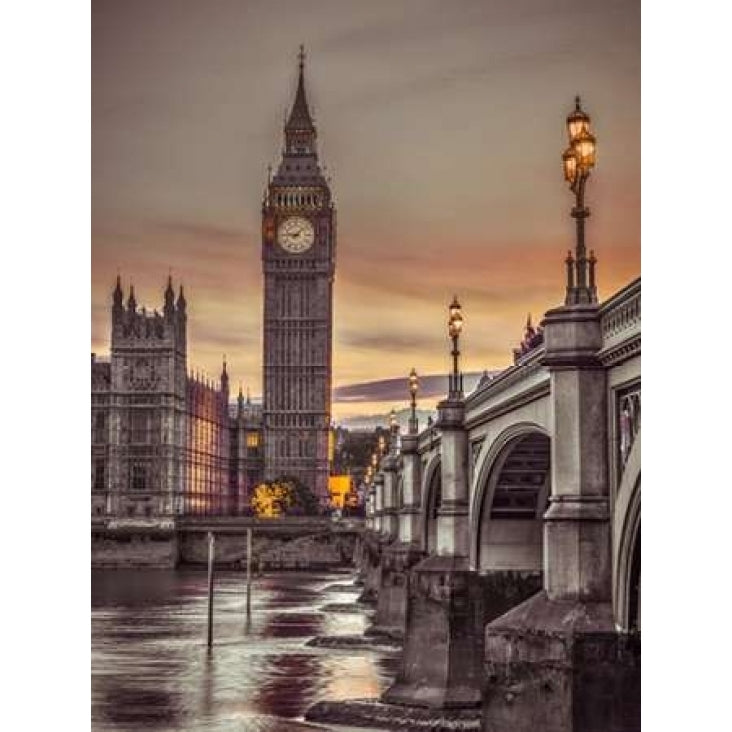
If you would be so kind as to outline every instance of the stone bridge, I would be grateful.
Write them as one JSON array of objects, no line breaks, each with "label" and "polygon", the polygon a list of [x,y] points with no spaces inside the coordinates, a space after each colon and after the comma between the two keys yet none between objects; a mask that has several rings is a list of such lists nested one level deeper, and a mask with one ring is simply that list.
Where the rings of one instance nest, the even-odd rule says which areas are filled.
[{"label": "stone bridge", "polygon": [[438,420],[427,428],[392,440],[392,450],[383,458],[368,497],[363,576],[366,592],[377,599],[376,628],[405,634],[404,665],[394,685],[383,695],[386,702],[438,708],[485,706],[485,729],[619,729],[639,729],[640,594],[640,287],[638,278],[603,303],[566,304],[545,314],[542,341],[499,375],[485,378],[469,396],[452,395],[438,405]]}]

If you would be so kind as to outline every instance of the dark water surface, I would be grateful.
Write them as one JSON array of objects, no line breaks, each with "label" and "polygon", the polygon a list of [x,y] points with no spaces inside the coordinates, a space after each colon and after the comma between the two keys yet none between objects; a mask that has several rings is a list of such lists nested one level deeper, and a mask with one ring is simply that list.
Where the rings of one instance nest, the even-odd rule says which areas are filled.
[{"label": "dark water surface", "polygon": [[297,730],[347,729],[306,724],[302,720],[305,710],[317,700],[375,697],[392,681],[397,669],[398,655],[374,650],[340,650],[309,648],[304,643],[315,635],[359,634],[370,624],[364,611],[353,614],[336,614],[319,609],[327,603],[352,603],[358,594],[329,587],[351,583],[351,577],[341,574],[278,573],[254,581],[251,624],[246,622],[243,573],[221,572],[216,577],[214,648],[210,655],[206,647],[207,579],[205,571],[175,570],[101,570],[92,572],[92,729],[96,731],[173,730],[200,730],[290,732]]}]

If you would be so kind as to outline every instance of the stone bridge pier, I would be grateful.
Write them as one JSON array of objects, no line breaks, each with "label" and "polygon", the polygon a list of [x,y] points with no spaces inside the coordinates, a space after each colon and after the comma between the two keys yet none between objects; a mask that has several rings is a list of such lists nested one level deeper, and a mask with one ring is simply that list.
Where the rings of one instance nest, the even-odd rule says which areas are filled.
[{"label": "stone bridge pier", "polygon": [[379,595],[381,582],[382,561],[384,546],[387,540],[384,530],[386,519],[384,492],[385,481],[382,472],[377,472],[374,476],[368,495],[367,504],[367,530],[364,534],[363,541],[363,549],[358,575],[364,587],[358,601],[362,602],[375,603]]},{"label": "stone bridge pier", "polygon": [[544,520],[544,575],[543,590],[488,625],[485,634],[487,684],[484,707],[484,728],[501,732],[529,732],[540,728],[548,732],[570,732],[574,730],[637,730],[634,699],[639,692],[639,648],[634,648],[635,640],[616,632],[612,604],[612,566],[610,509],[608,477],[606,374],[597,356],[603,343],[597,303],[566,305],[547,312],[544,322],[545,351],[543,362],[550,372],[552,429],[551,456],[551,494]]},{"label": "stone bridge pier", "polygon": [[440,477],[442,499],[437,512],[437,552],[420,562],[413,568],[408,586],[405,641],[402,666],[394,684],[383,695],[384,700],[391,703],[438,708],[473,706],[480,704],[482,685],[482,623],[483,607],[480,586],[476,573],[470,571],[468,564],[468,459],[464,401],[453,397],[438,404],[438,425],[442,434]]},{"label": "stone bridge pier", "polygon": [[[365,530],[359,543],[359,551],[356,557],[357,580],[357,584],[366,586],[370,579],[370,548],[373,544],[373,538],[375,534],[375,520],[374,516],[375,490],[373,484],[370,484],[365,499],[365,519],[364,524]],[[361,597],[362,600],[366,600],[364,592]]]},{"label": "stone bridge pier", "polygon": [[394,450],[382,460],[382,469],[384,473],[385,499],[394,515],[394,531],[390,531],[381,558],[377,611],[374,624],[367,632],[400,637],[404,635],[409,587],[410,570],[424,555],[419,544],[418,526],[420,501],[420,461],[417,449],[418,441],[416,433],[403,436],[400,455]]}]

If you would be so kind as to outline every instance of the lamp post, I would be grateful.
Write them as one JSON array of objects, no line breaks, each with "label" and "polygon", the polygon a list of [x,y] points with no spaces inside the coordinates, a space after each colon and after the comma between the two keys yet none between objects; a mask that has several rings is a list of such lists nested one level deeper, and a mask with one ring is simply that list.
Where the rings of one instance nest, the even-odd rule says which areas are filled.
[{"label": "lamp post", "polygon": [[448,334],[452,342],[452,349],[451,353],[453,361],[449,382],[449,400],[460,400],[463,396],[463,382],[462,375],[459,371],[459,338],[464,322],[461,306],[455,295],[449,307]]},{"label": "lamp post", "polygon": [[564,177],[575,196],[575,205],[570,214],[576,221],[576,248],[574,258],[570,250],[565,261],[567,269],[567,290],[565,302],[567,305],[598,302],[595,281],[595,269],[596,261],[593,251],[587,258],[585,242],[585,219],[589,217],[591,211],[584,205],[585,186],[596,161],[596,141],[590,130],[591,121],[589,115],[582,109],[580,97],[575,98],[575,109],[567,118],[567,127],[569,146],[562,155]]},{"label": "lamp post", "polygon": [[411,411],[408,428],[409,434],[413,435],[418,433],[418,421],[416,415],[416,398],[419,386],[418,381],[418,376],[414,367],[409,374],[409,381],[410,403]]}]

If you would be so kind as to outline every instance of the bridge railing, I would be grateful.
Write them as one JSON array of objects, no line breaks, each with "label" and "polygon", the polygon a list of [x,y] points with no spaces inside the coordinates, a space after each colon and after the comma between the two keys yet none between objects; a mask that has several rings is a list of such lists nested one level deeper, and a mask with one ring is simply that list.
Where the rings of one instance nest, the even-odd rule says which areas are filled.
[{"label": "bridge railing", "polygon": [[640,331],[641,319],[641,281],[639,277],[621,290],[603,305],[601,309],[601,327],[604,345],[610,341],[615,342],[634,335]]}]

